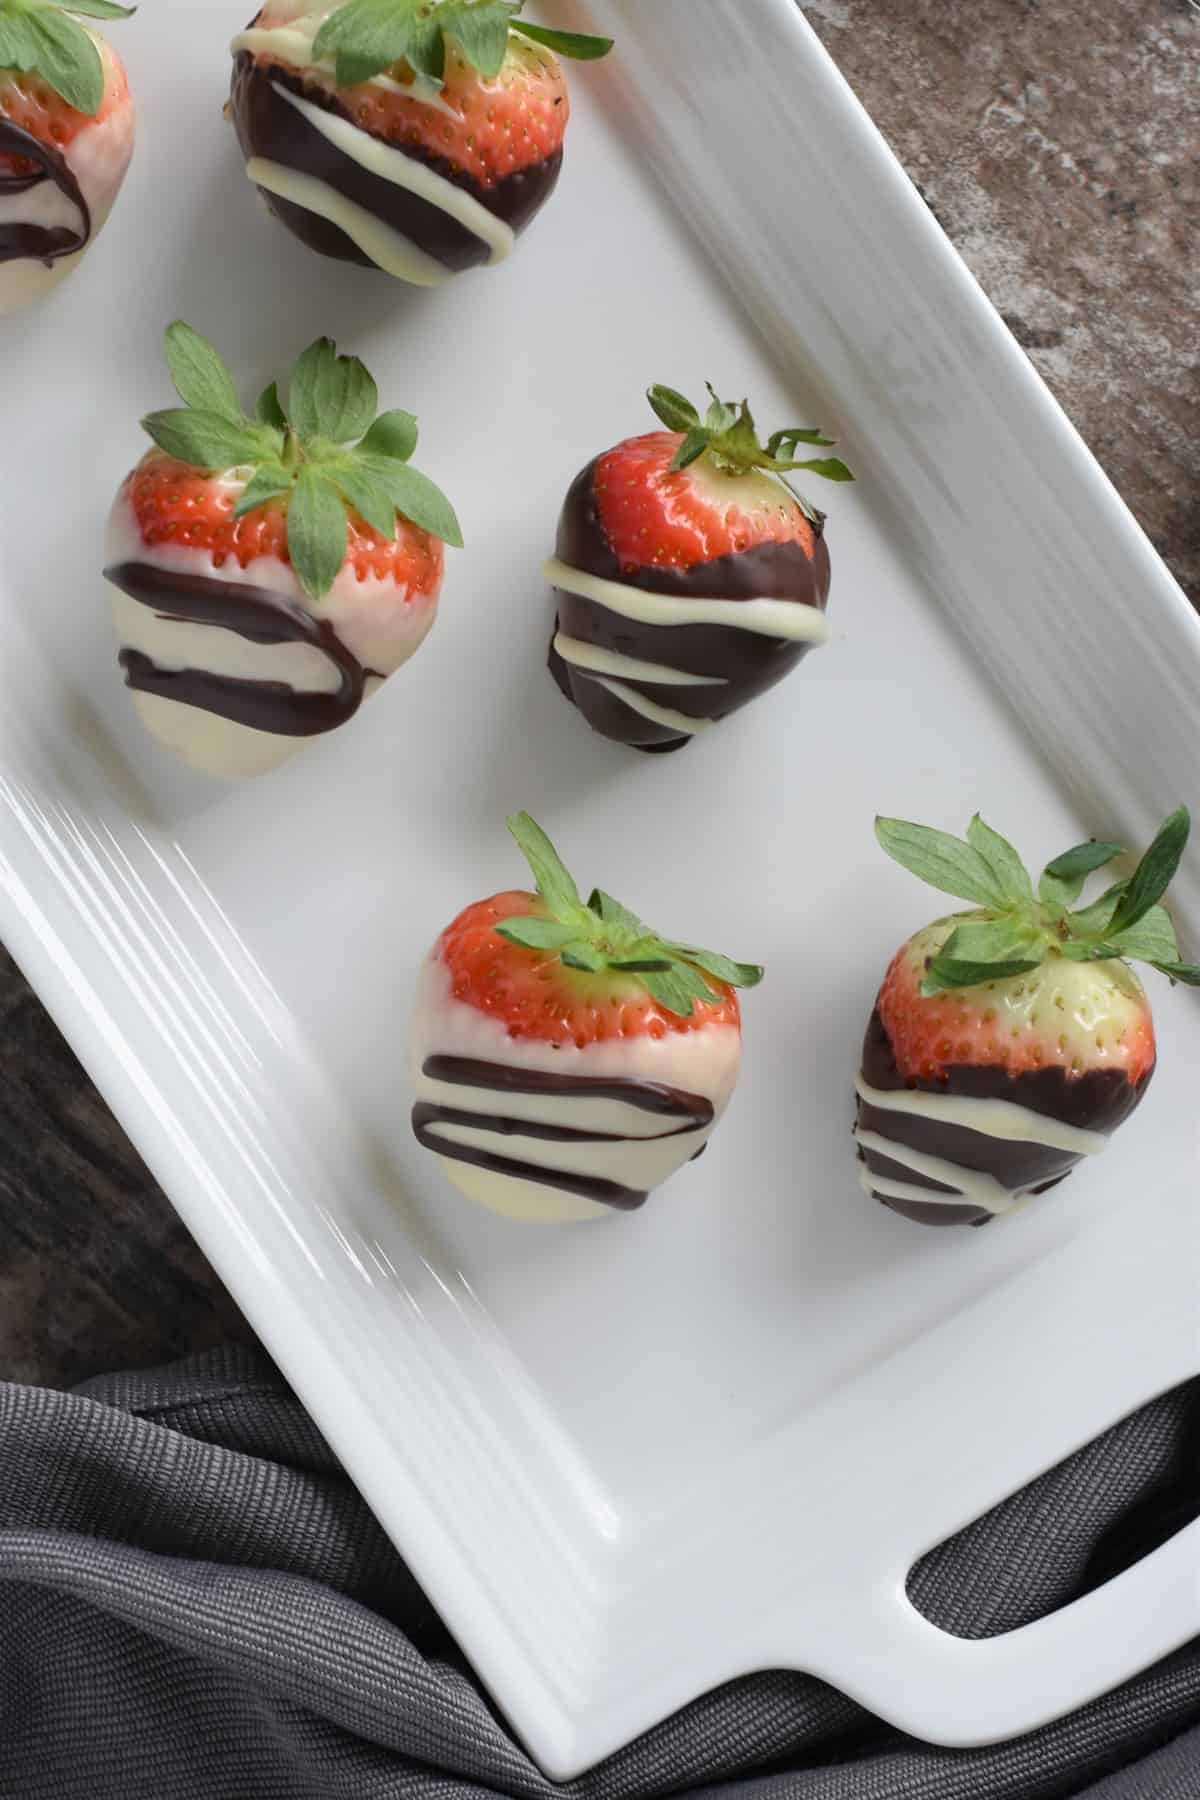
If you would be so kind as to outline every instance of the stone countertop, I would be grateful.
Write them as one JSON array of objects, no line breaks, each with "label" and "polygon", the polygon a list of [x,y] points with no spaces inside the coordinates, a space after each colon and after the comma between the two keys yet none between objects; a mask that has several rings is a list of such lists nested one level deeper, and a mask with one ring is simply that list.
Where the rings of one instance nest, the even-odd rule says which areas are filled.
[{"label": "stone countertop", "polygon": [[[1194,253],[1200,232],[1200,10],[1187,0],[805,0],[807,14],[909,170],[928,202],[1191,596],[1200,606],[1200,365]],[[67,1384],[104,1369],[150,1363],[251,1333],[12,963],[0,951],[0,1378]]]}]

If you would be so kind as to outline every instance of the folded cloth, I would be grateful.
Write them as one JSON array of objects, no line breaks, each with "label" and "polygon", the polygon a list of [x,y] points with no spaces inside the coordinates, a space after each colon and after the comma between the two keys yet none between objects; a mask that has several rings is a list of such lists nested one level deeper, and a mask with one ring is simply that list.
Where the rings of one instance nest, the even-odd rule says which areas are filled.
[{"label": "folded cloth", "polygon": [[[579,1780],[557,1788],[543,1777],[497,1717],[445,1629],[294,1397],[264,1357],[238,1349],[190,1359],[161,1370],[95,1380],[72,1394],[0,1385],[0,1795],[6,1800],[484,1800],[638,1800],[703,1793],[707,1800],[1156,1800],[1200,1800],[1200,1641],[1072,1717],[1008,1744],[964,1753],[929,1748],[892,1731],[820,1681],[787,1672],[748,1677],[707,1696]],[[929,1617],[963,1635],[992,1635],[1053,1609],[1127,1564],[1200,1510],[1200,1380],[1156,1401],[927,1558],[913,1574],[912,1598]]]}]

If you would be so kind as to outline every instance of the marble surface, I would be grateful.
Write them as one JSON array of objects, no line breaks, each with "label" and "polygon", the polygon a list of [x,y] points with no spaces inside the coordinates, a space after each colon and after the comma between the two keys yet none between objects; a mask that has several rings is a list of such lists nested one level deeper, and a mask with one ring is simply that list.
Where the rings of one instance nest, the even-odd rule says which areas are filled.
[{"label": "marble surface", "polygon": [[[1193,600],[1200,606],[1200,348],[1194,279],[1200,220],[1200,10],[1186,0],[806,0],[805,10],[990,296],[1097,453]],[[0,951],[0,1378],[67,1384],[106,1368],[155,1362],[250,1332],[14,966]]]}]

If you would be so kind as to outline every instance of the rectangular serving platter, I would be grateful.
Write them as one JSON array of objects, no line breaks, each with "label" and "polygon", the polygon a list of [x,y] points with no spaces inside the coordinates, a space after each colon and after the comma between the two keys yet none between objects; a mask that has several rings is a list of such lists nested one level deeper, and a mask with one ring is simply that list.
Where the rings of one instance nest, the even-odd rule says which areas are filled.
[{"label": "rectangular serving platter", "polygon": [[[574,115],[561,191],[510,262],[429,295],[314,260],[261,215],[219,111],[244,0],[174,0],[142,11],[121,39],[141,106],[141,144],[122,204],[83,270],[39,313],[0,324],[0,353],[27,376],[6,390],[6,511],[0,519],[0,932],[517,1730],[552,1777],[570,1777],[722,1680],[776,1665],[818,1674],[906,1730],[954,1746],[1025,1732],[1129,1676],[1200,1630],[1195,1526],[1109,1585],[1032,1627],[978,1643],[946,1637],[910,1608],[904,1576],[922,1553],[1139,1404],[1197,1371],[1197,999],[1155,981],[1161,1064],[1148,1100],[1109,1152],[1045,1202],[982,1233],[921,1231],[864,1200],[848,1135],[860,1035],[886,958],[928,912],[928,898],[875,850],[870,821],[879,809],[961,829],[975,807],[1037,857],[1093,831],[1139,843],[1196,784],[1200,622],[954,253],[791,0],[600,0],[554,12],[619,39],[610,63],[572,73]],[[169,398],[158,349],[164,324],[180,314],[217,341],[251,390],[323,330],[368,360],[386,399],[421,415],[422,465],[454,495],[467,531],[430,645],[348,728],[258,784],[226,790],[170,766],[139,733],[119,681],[100,579],[102,520],[118,480],[140,453],[137,416]],[[539,816],[579,871],[675,930],[767,962],[769,981],[747,999],[744,1082],[710,1153],[632,1217],[542,1232],[495,1220],[456,1196],[410,1138],[405,1015],[420,955],[463,903],[522,879],[502,820],[523,805]],[[751,394],[763,421],[832,425],[860,480],[829,494],[834,642],[769,697],[672,759],[640,758],[590,736],[544,673],[551,606],[539,573],[567,481],[599,449],[651,424],[641,394],[651,380],[696,388]],[[1198,861],[1176,892],[1181,928],[1200,941]]]}]

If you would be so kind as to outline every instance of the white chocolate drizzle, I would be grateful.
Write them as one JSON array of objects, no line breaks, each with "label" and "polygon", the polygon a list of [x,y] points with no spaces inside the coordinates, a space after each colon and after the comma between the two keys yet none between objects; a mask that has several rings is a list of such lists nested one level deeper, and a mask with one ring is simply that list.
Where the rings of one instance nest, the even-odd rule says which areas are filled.
[{"label": "white chocolate drizzle", "polygon": [[631,657],[585,641],[573,638],[559,630],[554,640],[554,647],[563,661],[587,674],[604,675],[615,679],[640,680],[661,685],[680,686],[727,686],[725,677],[695,674]]},{"label": "white chocolate drizzle", "polygon": [[489,211],[474,196],[402,150],[376,139],[345,117],[320,107],[273,81],[272,90],[301,114],[307,123],[338,150],[373,175],[407,191],[453,218],[457,223],[488,246],[492,265],[511,256],[516,242],[512,228]]},{"label": "white chocolate drizzle", "polygon": [[900,1189],[893,1196],[936,1204],[971,1204],[993,1214],[1007,1213],[1017,1204],[1019,1196],[987,1173],[970,1169],[894,1141],[880,1134],[858,1128],[854,1134],[857,1144],[953,1191],[946,1193],[905,1183],[901,1184],[860,1169],[860,1176],[869,1191],[882,1193]]},{"label": "white chocolate drizzle", "polygon": [[714,721],[690,716],[673,709],[659,705],[625,683],[602,676],[589,675],[585,677],[594,681],[631,710],[651,722],[689,736],[694,736],[710,728]]},{"label": "white chocolate drizzle", "polygon": [[870,1086],[859,1074],[855,1082],[857,1096],[866,1104],[881,1110],[892,1111],[974,1131],[1003,1141],[1032,1143],[1080,1156],[1097,1154],[1107,1146],[1107,1135],[1071,1126],[1017,1104],[997,1098],[975,1098],[904,1089],[884,1091]]},{"label": "white chocolate drizzle", "polygon": [[264,158],[254,157],[246,162],[246,176],[260,189],[324,218],[341,229],[383,272],[413,285],[435,287],[449,280],[452,272],[366,209],[345,198],[325,182]]},{"label": "white chocolate drizzle", "polygon": [[820,609],[812,604],[767,598],[738,601],[686,598],[649,592],[622,582],[596,577],[551,557],[544,566],[544,575],[550,585],[641,623],[669,628],[697,624],[725,626],[787,641],[823,644],[830,636],[828,623]]}]

